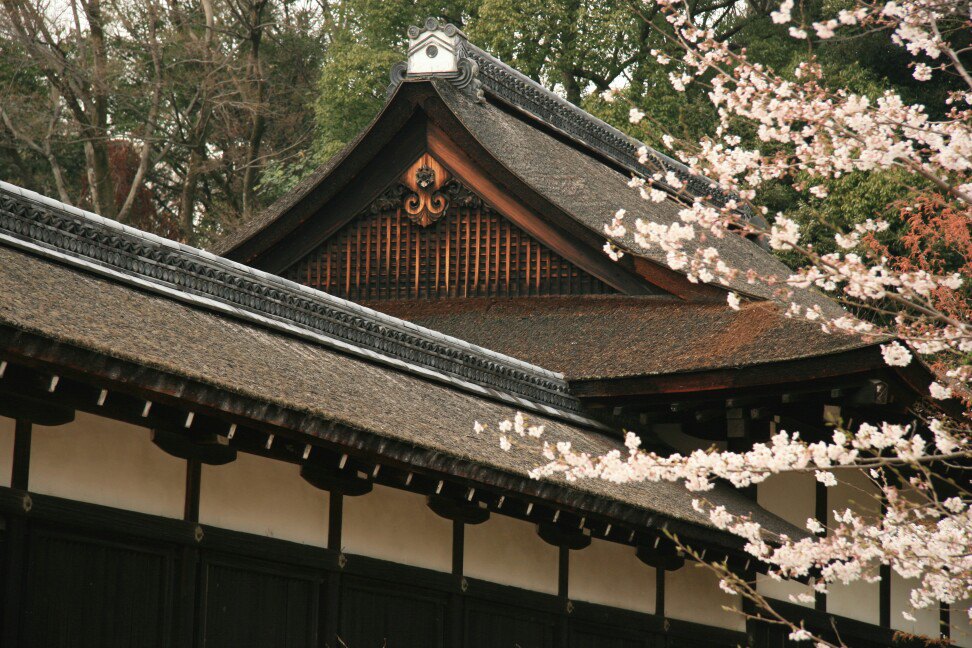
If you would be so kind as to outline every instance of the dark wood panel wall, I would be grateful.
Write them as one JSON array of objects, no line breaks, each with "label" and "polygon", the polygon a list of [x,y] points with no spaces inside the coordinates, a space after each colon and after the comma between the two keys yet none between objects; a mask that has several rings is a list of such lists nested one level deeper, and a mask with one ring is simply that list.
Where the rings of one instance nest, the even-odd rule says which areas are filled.
[{"label": "dark wood panel wall", "polygon": [[[711,648],[741,645],[798,648],[778,626],[752,624],[747,634],[562,598],[365,557],[268,538],[0,487],[0,549],[4,615],[0,633],[5,647],[99,648],[157,646],[222,648],[277,647],[418,648],[662,648]],[[862,648],[892,645],[892,631],[779,602],[778,609],[807,619],[808,625],[826,632],[835,620],[844,640]],[[191,575],[188,590],[179,581],[187,570]],[[922,642],[895,641],[903,648]],[[189,628],[180,627],[179,618],[188,618]]]},{"label": "dark wood panel wall", "polygon": [[361,301],[456,297],[572,295],[615,293],[614,289],[546,247],[487,205],[475,199],[470,206],[450,204],[441,218],[426,225],[412,219],[404,208],[388,206],[363,214],[346,225],[311,253],[283,273],[287,278],[345,298]]},{"label": "dark wood panel wall", "polygon": [[[709,648],[739,645],[745,637],[740,633],[580,602],[565,603],[563,598],[330,550],[48,496],[29,494],[29,510],[25,510],[25,492],[0,486],[0,531],[15,523],[25,530],[29,541],[22,545],[24,562],[4,564],[3,579],[19,573],[18,586],[5,594],[4,647],[42,646],[46,648],[174,646],[217,648],[307,647],[388,648],[557,648],[599,646],[624,648],[666,646]],[[188,569],[191,592],[180,585],[181,574]],[[0,550],[12,540],[6,533],[0,533]],[[191,628],[179,628],[178,618],[188,617]]]}]

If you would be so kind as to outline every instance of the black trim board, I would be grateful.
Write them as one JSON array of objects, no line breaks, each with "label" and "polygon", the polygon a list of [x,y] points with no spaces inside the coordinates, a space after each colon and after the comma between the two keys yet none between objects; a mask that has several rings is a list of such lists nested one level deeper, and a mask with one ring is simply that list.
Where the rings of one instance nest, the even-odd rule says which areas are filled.
[{"label": "black trim board", "polygon": [[741,554],[741,540],[727,533],[664,517],[659,514],[549,482],[534,480],[463,459],[376,435],[262,401],[258,401],[168,373],[113,358],[16,329],[0,326],[0,357],[37,369],[173,408],[224,421],[226,425],[237,424],[301,444],[307,443],[351,451],[372,461],[404,470],[425,471],[434,477],[474,488],[483,488],[514,497],[523,497],[545,506],[553,506],[582,517],[597,517],[661,533],[666,529],[691,542],[698,542]]},{"label": "black trim board", "polygon": [[346,578],[386,584],[389,589],[404,587],[438,593],[444,597],[459,596],[465,604],[481,609],[496,607],[522,610],[525,614],[566,619],[571,632],[574,627],[622,628],[623,632],[651,643],[651,635],[665,634],[705,641],[706,645],[734,646],[743,643],[743,633],[579,601],[566,608],[560,597],[474,579],[457,579],[454,575],[358,555],[342,555],[337,551],[167,518],[0,487],[0,516],[21,525],[36,525],[62,533],[75,534],[114,543],[145,542],[168,547],[177,555],[184,557],[187,550],[205,552],[205,558],[194,557],[189,574],[209,563],[222,563],[233,566],[245,564],[275,573],[295,574],[320,586],[322,597],[333,593],[332,585]]}]

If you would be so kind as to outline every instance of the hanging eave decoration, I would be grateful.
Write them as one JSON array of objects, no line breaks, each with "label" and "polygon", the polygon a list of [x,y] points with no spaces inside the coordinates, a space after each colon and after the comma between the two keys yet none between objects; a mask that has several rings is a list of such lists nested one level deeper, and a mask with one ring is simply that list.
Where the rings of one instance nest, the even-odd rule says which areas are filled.
[{"label": "hanging eave decoration", "polygon": [[423,227],[429,226],[443,216],[446,211],[449,202],[447,197],[442,191],[451,177],[448,171],[443,167],[430,154],[424,154],[414,163],[410,166],[401,179],[401,183],[409,190],[404,197],[403,207],[408,217]]},{"label": "hanging eave decoration", "polygon": [[451,175],[449,171],[429,154],[422,154],[396,182],[371,204],[373,214],[386,209],[400,209],[411,220],[424,228],[437,222],[444,216],[451,205],[459,207],[478,207],[481,203],[480,199]]}]

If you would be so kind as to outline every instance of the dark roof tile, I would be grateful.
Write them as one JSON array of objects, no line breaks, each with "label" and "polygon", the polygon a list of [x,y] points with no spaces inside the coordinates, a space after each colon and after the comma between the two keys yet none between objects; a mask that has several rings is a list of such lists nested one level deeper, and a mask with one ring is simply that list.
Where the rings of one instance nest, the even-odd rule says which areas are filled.
[{"label": "dark roof tile", "polygon": [[385,312],[452,335],[461,335],[473,342],[562,372],[569,380],[642,376],[749,366],[843,352],[873,344],[855,335],[823,333],[814,323],[784,317],[781,307],[771,302],[745,302],[738,312],[720,303],[696,303],[666,298],[625,296],[560,297],[383,302],[372,304]]}]

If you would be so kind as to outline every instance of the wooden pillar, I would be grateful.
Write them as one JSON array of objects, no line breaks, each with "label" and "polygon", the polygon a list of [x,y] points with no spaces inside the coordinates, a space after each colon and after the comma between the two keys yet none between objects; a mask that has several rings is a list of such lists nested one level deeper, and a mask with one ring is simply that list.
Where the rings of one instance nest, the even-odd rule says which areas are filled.
[{"label": "wooden pillar", "polygon": [[[341,571],[335,570],[328,574],[324,601],[325,611],[323,640],[322,644],[326,646],[340,646],[339,640],[341,579]],[[336,491],[329,491],[328,529],[327,548],[340,554],[341,550],[343,517],[343,493]],[[343,561],[339,560],[339,566],[343,566]]]},{"label": "wooden pillar", "polygon": [[[195,620],[199,579],[200,551],[197,545],[186,545],[180,550],[175,617],[174,645],[195,645]],[[191,458],[186,460],[186,473],[184,511],[183,520],[193,525],[198,525],[200,500],[201,476],[201,464],[199,460]]]},{"label": "wooden pillar", "polygon": [[200,494],[201,482],[201,462],[197,459],[188,459],[187,464],[186,486],[184,510],[184,518],[186,521],[198,523],[199,519]]},{"label": "wooden pillar", "polygon": [[558,549],[558,596],[561,602],[561,610],[557,641],[558,648],[567,648],[569,640],[569,617],[572,605],[569,600],[569,576],[570,548],[565,545],[560,545]]},{"label": "wooden pillar", "polygon": [[329,495],[328,529],[327,548],[332,551],[341,552],[343,513],[343,494],[332,490]]},{"label": "wooden pillar", "polygon": [[26,419],[16,418],[15,429],[11,484],[12,488],[27,491],[29,484],[29,474],[32,431],[32,422]]},{"label": "wooden pillar", "polygon": [[[891,622],[891,569],[889,565],[881,565],[879,571],[880,576],[879,589],[879,626],[886,628],[890,628]],[[880,513],[883,519],[886,513],[887,507],[886,500],[882,497]]]},{"label": "wooden pillar", "polygon": [[[815,480],[815,517],[817,522],[826,528],[828,521],[828,488],[822,483]],[[815,591],[814,596],[815,597],[814,606],[815,610],[822,612],[826,612],[827,604],[827,594]]]},{"label": "wooden pillar", "polygon": [[666,570],[659,568],[655,568],[655,594],[656,600],[655,611],[655,615],[664,618],[665,614],[665,576]]},{"label": "wooden pillar", "polygon": [[940,603],[939,606],[940,618],[939,622],[940,626],[940,630],[939,634],[941,639],[945,639],[946,643],[950,640],[951,633],[950,608],[948,604],[944,603]]},{"label": "wooden pillar", "polygon": [[459,520],[452,520],[452,573],[455,578],[456,589],[450,594],[449,605],[449,619],[447,633],[449,638],[448,645],[460,648],[463,644],[464,608],[465,604],[464,595],[466,584],[464,573],[464,530],[465,524]]},{"label": "wooden pillar", "polygon": [[660,567],[655,567],[655,615],[659,617],[662,621],[660,634],[652,638],[646,645],[652,648],[665,648],[671,643],[668,634],[669,623],[665,619],[666,607],[665,598],[666,576],[666,570]]},{"label": "wooden pillar", "polygon": [[[28,529],[27,520],[21,515],[7,516],[2,559],[3,589],[2,593],[3,609],[0,617],[0,646],[15,648],[19,647],[21,614],[26,585],[26,575],[28,564]],[[16,418],[11,486],[15,489],[28,491],[32,424],[30,420],[22,418]],[[25,494],[25,513],[28,506],[29,496]]]}]

